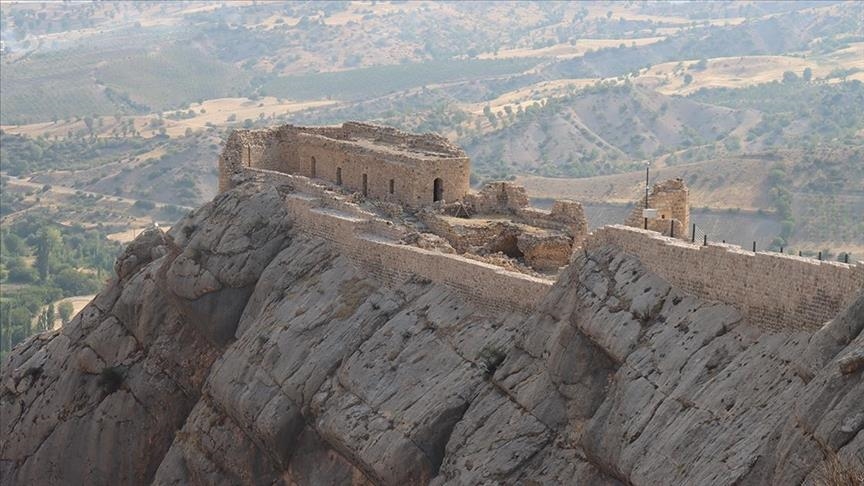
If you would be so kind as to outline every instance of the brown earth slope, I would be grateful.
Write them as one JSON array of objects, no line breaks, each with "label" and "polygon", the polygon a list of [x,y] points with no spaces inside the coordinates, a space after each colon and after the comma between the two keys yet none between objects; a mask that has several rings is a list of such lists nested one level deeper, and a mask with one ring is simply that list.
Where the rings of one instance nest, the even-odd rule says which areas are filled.
[{"label": "brown earth slope", "polygon": [[176,225],[166,236],[156,229],[140,235],[117,261],[117,276],[73,322],[58,331],[34,337],[13,350],[0,375],[0,471],[4,484],[556,484],[796,484],[815,475],[825,451],[839,451],[844,458],[864,452],[864,379],[864,294],[846,313],[816,332],[766,334],[745,322],[735,308],[689,297],[646,271],[638,261],[610,247],[579,256],[531,315],[497,312],[442,285],[414,277],[390,289],[321,240],[295,231],[274,187],[249,183],[221,196]]}]

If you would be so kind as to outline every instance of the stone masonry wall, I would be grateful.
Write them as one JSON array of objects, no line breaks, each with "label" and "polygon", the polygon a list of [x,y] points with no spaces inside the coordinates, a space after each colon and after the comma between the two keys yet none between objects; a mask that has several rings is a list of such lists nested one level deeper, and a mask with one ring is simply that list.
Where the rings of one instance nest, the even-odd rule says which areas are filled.
[{"label": "stone masonry wall", "polygon": [[325,186],[305,177],[252,168],[246,174],[253,177],[259,177],[274,184],[290,186],[294,191],[287,196],[285,204],[297,227],[305,233],[325,239],[339,249],[340,253],[360,264],[385,285],[395,285],[415,275],[450,287],[490,311],[505,312],[516,310],[532,310],[552,287],[554,281],[505,270],[500,267],[456,255],[427,250],[398,242],[407,234],[406,230],[354,205],[335,199]]},{"label": "stone masonry wall", "polygon": [[472,213],[485,214],[507,214],[529,206],[530,202],[524,187],[508,181],[487,182],[478,193],[469,195],[464,201],[470,208]]},{"label": "stone masonry wall", "polygon": [[232,175],[253,168],[263,169],[327,180],[376,199],[403,203],[412,207],[418,207],[434,202],[436,183],[440,186],[439,194],[444,201],[459,201],[469,193],[470,161],[464,151],[440,136],[429,134],[418,135],[405,133],[393,128],[350,122],[338,127],[297,127],[289,125],[261,130],[235,130],[229,138],[220,158],[220,192],[229,189]]},{"label": "stone masonry wall", "polygon": [[753,323],[767,330],[813,330],[835,317],[853,301],[856,295],[864,289],[864,261],[853,264],[823,261],[776,253],[753,253],[734,245],[720,244],[699,245],[659,235],[651,231],[619,225],[600,228],[586,240],[586,249],[614,245],[639,258],[644,265],[674,285],[701,298],[716,300],[735,306]]},{"label": "stone masonry wall", "polygon": [[359,262],[375,276],[387,284],[395,284],[413,276],[418,276],[452,288],[492,310],[505,312],[513,309],[530,310],[542,299],[552,286],[552,281],[505,270],[499,267],[452,254],[447,254],[402,244],[392,238],[382,235],[381,230],[386,228],[387,223],[382,221],[374,222],[340,210],[319,207],[320,202],[316,197],[294,194],[287,196],[286,204],[296,226],[305,232],[327,240],[339,248],[341,253],[355,261]]},{"label": "stone masonry wall", "polygon": [[563,231],[573,238],[577,247],[588,233],[588,223],[581,203],[569,200],[555,200],[550,211],[535,208],[530,206],[530,201],[524,187],[508,181],[488,182],[479,192],[465,197],[464,202],[472,214],[493,214],[513,216],[514,221],[522,222],[529,225],[547,229],[553,229]]},{"label": "stone masonry wall", "polygon": [[[675,221],[674,236],[684,239],[689,235],[690,229],[689,225],[690,220],[689,191],[682,179],[670,179],[654,185],[648,199],[648,207],[659,211],[656,219],[648,221],[648,229],[668,236],[673,231],[671,219]],[[642,211],[645,207],[644,198],[639,198],[624,224],[631,227],[644,228],[644,221]]]}]

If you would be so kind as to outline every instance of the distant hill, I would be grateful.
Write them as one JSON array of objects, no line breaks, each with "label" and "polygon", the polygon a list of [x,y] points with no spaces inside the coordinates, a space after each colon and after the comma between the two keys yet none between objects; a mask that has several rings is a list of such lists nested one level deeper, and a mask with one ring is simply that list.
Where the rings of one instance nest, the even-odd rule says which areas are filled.
[{"label": "distant hill", "polygon": [[721,140],[742,124],[758,119],[758,114],[750,111],[714,106],[679,97],[671,97],[636,87],[621,85],[586,89],[575,95],[553,100],[519,117],[518,121],[499,130],[468,140],[465,145],[475,164],[476,170],[481,176],[511,173],[526,173],[549,176],[583,177],[625,171],[635,167],[634,162],[672,151]]}]

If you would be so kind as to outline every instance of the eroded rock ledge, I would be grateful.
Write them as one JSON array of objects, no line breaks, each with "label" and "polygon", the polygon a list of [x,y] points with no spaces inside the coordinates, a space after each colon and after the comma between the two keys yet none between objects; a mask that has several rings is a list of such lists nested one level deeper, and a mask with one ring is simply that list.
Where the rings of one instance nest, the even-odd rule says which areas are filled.
[{"label": "eroded rock ledge", "polygon": [[143,233],[117,262],[117,277],[63,330],[38,336],[17,347],[3,366],[0,398],[0,470],[5,484],[527,484],[795,484],[813,478],[826,450],[848,457],[864,452],[864,372],[858,364],[864,344],[864,295],[837,319],[816,331],[766,333],[745,320],[735,308],[690,297],[644,269],[639,261],[608,245],[579,255],[535,310],[492,311],[463,296],[458,289],[415,277],[386,285],[324,240],[298,231],[281,203],[285,195],[272,186],[251,182],[218,197],[166,233]]}]

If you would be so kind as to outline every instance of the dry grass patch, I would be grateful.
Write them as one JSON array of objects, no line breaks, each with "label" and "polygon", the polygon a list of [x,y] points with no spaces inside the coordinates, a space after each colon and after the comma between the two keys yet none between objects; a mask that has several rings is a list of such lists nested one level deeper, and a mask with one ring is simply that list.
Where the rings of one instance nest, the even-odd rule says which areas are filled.
[{"label": "dry grass patch", "polygon": [[[654,65],[645,73],[636,78],[636,83],[656,90],[664,94],[686,95],[703,88],[736,88],[782,80],[784,72],[791,71],[800,76],[806,68],[810,68],[814,79],[827,77],[834,69],[860,69],[864,72],[864,43],[854,43],[848,47],[826,55],[803,58],[790,56],[755,56],[725,57],[708,59],[704,70],[691,69],[699,60],[676,61]],[[864,73],[855,73],[848,79],[864,79]],[[692,80],[689,84],[685,84],[685,74],[691,74]]]}]

